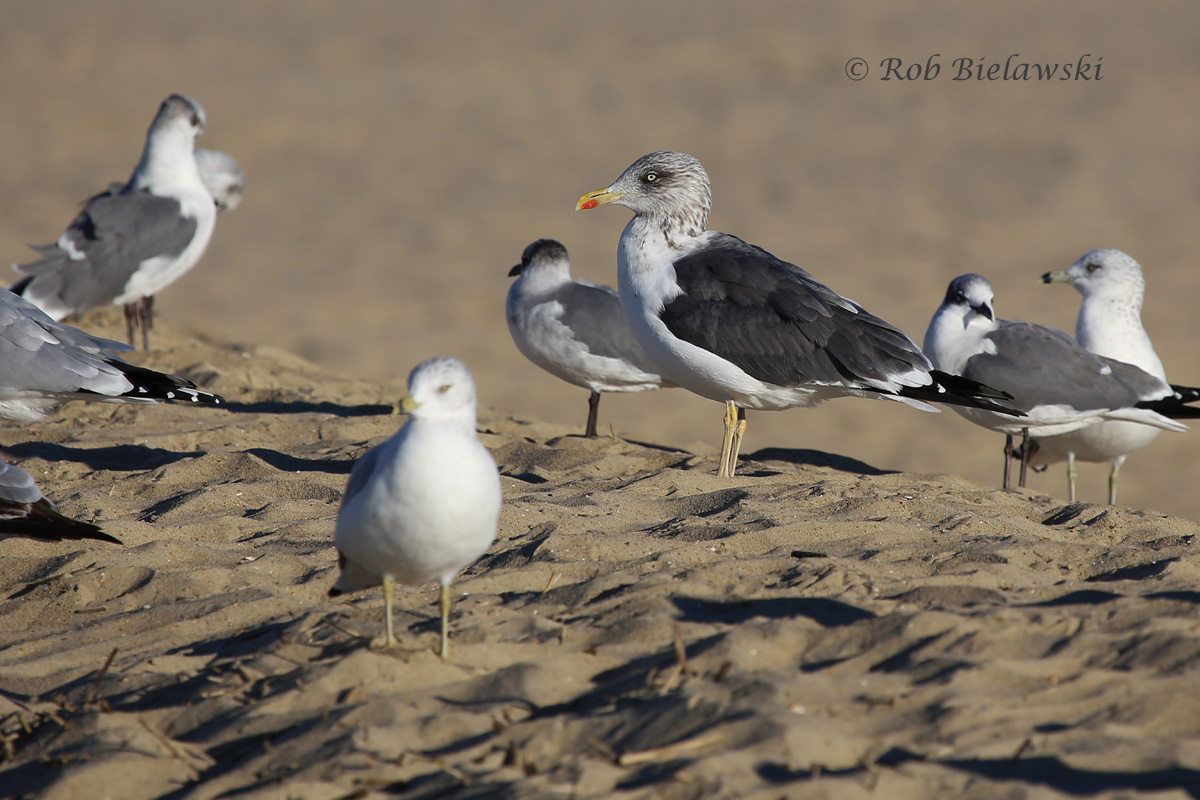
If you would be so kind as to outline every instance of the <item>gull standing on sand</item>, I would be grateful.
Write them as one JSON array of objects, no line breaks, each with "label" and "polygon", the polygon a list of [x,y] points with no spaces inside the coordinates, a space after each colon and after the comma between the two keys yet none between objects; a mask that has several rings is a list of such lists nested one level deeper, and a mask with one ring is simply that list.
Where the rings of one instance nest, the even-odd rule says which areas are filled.
[{"label": "gull standing on sand", "polygon": [[725,427],[718,476],[733,476],[745,424],[745,409],[773,410],[814,406],[830,397],[851,396],[893,399],[923,410],[936,411],[929,402],[958,403],[1004,411],[1005,393],[933,369],[928,359],[904,333],[816,281],[807,272],[729,234],[706,230],[711,201],[709,178],[697,158],[679,152],[660,151],[638,158],[610,187],[585,194],[575,207],[587,210],[606,203],[622,204],[635,212],[618,244],[618,288],[623,309],[635,337],[664,377],[697,394],[726,404]]},{"label": "gull standing on sand", "polygon": [[191,381],[127,363],[110,351],[133,349],[130,345],[90,335],[82,330],[56,322],[34,305],[6,290],[0,288],[0,418],[34,421],[40,419],[66,400],[84,400],[101,402],[151,404],[170,400],[212,405],[225,403],[220,396],[198,389]]},{"label": "gull standing on sand", "polygon": [[[1047,273],[1042,276],[1043,283],[1070,283],[1083,297],[1077,321],[1075,336],[1079,344],[1095,354],[1134,365],[1167,383],[1166,371],[1141,321],[1141,312],[1145,291],[1145,282],[1141,265],[1129,255],[1117,249],[1103,248],[1086,253],[1068,269]],[[1149,444],[1159,434],[1159,429],[1144,425],[1116,421],[1100,423],[1068,434],[1037,439],[1029,462],[1041,467],[1066,458],[1070,502],[1076,501],[1076,460],[1110,463],[1108,502],[1115,505],[1119,470],[1129,454]],[[1185,403],[1200,399],[1200,390],[1189,387],[1172,386]]]},{"label": "gull standing on sand", "polygon": [[395,582],[416,586],[436,579],[440,583],[441,657],[448,656],[448,622],[451,602],[450,587],[456,575],[483,555],[496,538],[502,497],[498,468],[476,433],[476,388],[467,366],[450,358],[435,358],[419,364],[409,375],[407,395],[400,405],[411,418],[394,437],[367,452],[353,467],[338,515],[334,534],[340,573],[329,594],[333,596],[383,583],[386,625],[385,648],[396,648],[392,610]]},{"label": "gull standing on sand", "polygon": [[1174,431],[1188,429],[1168,416],[1197,416],[1199,410],[1186,406],[1165,382],[1135,366],[1092,354],[1066,333],[1048,326],[997,319],[993,308],[994,292],[988,280],[977,274],[965,274],[952,281],[926,332],[924,351],[938,368],[1003,389],[1012,395],[1012,405],[1026,415],[1018,419],[981,409],[955,408],[958,413],[977,425],[1006,434],[1004,489],[1009,490],[1013,435],[1023,435],[1020,486],[1025,486],[1030,437],[1056,436],[1085,428],[1104,420],[1122,420]]},{"label": "gull standing on sand", "polygon": [[148,332],[152,324],[152,297],[196,265],[210,241],[217,212],[213,197],[202,178],[194,153],[195,142],[205,129],[205,111],[195,100],[176,94],[165,99],[148,131],[142,156],[128,182],[117,192],[105,191],[89,199],[84,208],[54,245],[35,247],[42,257],[36,262],[13,267],[27,277],[9,287],[40,307],[55,320],[107,303],[124,306],[128,339],[132,345],[135,328],[142,327],[143,348],[148,349]]},{"label": "gull standing on sand", "polygon": [[507,294],[506,317],[509,331],[519,350],[533,363],[564,381],[591,390],[585,437],[595,438],[600,392],[639,392],[663,388],[664,382],[635,339],[625,319],[617,293],[609,287],[571,279],[568,252],[562,244],[552,239],[540,239],[525,247],[521,262],[510,270],[509,275],[518,277]]},{"label": "gull standing on sand", "polygon": [[54,506],[42,493],[29,473],[0,460],[0,539],[21,537],[50,542],[90,539],[122,545],[120,540],[103,532],[97,525],[68,518],[57,511]]}]

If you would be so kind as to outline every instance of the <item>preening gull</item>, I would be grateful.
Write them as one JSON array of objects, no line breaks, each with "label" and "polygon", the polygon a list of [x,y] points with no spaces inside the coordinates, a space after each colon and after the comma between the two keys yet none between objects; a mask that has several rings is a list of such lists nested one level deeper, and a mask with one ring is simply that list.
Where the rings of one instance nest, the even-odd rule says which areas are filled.
[{"label": "preening gull", "polygon": [[51,542],[91,539],[118,544],[123,544],[120,540],[103,532],[97,525],[68,518],[57,511],[54,506],[42,493],[29,473],[19,468],[0,461],[0,539],[22,537]]},{"label": "preening gull", "polygon": [[417,586],[436,579],[440,582],[441,656],[447,658],[451,583],[459,572],[482,556],[496,538],[501,501],[501,486],[497,466],[476,433],[476,389],[466,365],[450,358],[435,358],[419,364],[408,377],[408,394],[400,403],[410,419],[393,438],[367,452],[353,467],[338,515],[334,536],[340,572],[330,596],[382,584],[385,598],[386,648],[396,648],[392,612],[395,582]]},{"label": "preening gull", "polygon": [[56,320],[107,303],[124,306],[128,338],[132,345],[135,328],[142,327],[143,347],[148,348],[148,331],[152,323],[152,297],[194,266],[210,242],[217,212],[213,197],[202,178],[194,154],[194,143],[206,126],[204,110],[196,101],[176,93],[164,100],[148,132],[141,158],[128,182],[118,191],[106,191],[91,197],[55,245],[34,247],[41,257],[38,261],[13,267],[26,277],[9,288],[30,300]]},{"label": "preening gull", "polygon": [[983,276],[968,273],[953,280],[925,335],[924,351],[938,368],[1002,389],[1012,394],[1011,405],[1026,414],[1018,419],[982,409],[954,408],[960,415],[985,428],[1006,434],[1004,488],[1009,489],[1013,435],[1023,435],[1020,485],[1024,487],[1030,438],[1067,434],[1105,420],[1122,420],[1179,432],[1187,427],[1168,417],[1195,416],[1196,410],[1183,405],[1166,383],[1135,366],[1092,354],[1066,333],[1048,326],[999,319],[994,315],[994,289]]},{"label": "preening gull", "polygon": [[218,211],[229,212],[235,210],[245,197],[245,178],[244,173],[237,161],[231,156],[223,152],[205,149],[195,149],[194,154],[201,178],[212,197]]},{"label": "preening gull", "polygon": [[811,407],[829,398],[848,395],[896,400],[923,410],[936,411],[929,402],[958,403],[1004,411],[1005,393],[935,370],[918,346],[899,330],[821,284],[803,270],[731,235],[705,230],[712,201],[708,176],[696,158],[679,152],[659,151],[639,158],[611,186],[585,194],[575,207],[586,210],[609,202],[624,205],[635,213],[620,238],[618,249],[618,289],[623,309],[634,336],[664,377],[697,394],[726,404],[725,429],[718,475],[732,477],[745,425],[745,410]]},{"label": "preening gull", "polygon": [[564,381],[590,390],[586,437],[595,437],[600,392],[638,392],[663,388],[664,382],[635,339],[623,314],[619,297],[613,289],[588,282],[571,280],[568,250],[554,239],[540,239],[525,247],[521,262],[510,270],[509,275],[518,277],[507,294],[506,317],[509,331],[519,350],[533,363]]},{"label": "preening gull", "polygon": [[156,403],[171,400],[213,405],[225,402],[220,396],[202,390],[186,379],[129,364],[110,351],[132,349],[130,345],[90,335],[79,329],[58,323],[28,301],[0,288],[0,417],[31,421],[42,418],[63,401],[72,399],[120,403]]},{"label": "preening gull", "polygon": [[[1132,364],[1167,383],[1166,371],[1141,321],[1141,312],[1145,291],[1145,282],[1141,265],[1129,255],[1117,249],[1103,248],[1086,253],[1068,269],[1047,273],[1042,276],[1043,283],[1068,283],[1083,295],[1074,336],[1081,346],[1098,355]],[[1068,434],[1037,439],[1030,457],[1030,463],[1040,467],[1066,459],[1070,502],[1076,501],[1076,459],[1092,462],[1110,462],[1108,502],[1115,505],[1119,470],[1129,454],[1149,444],[1160,433],[1158,428],[1126,422],[1102,422]],[[1200,401],[1200,390],[1191,387],[1171,386],[1184,402]]]}]

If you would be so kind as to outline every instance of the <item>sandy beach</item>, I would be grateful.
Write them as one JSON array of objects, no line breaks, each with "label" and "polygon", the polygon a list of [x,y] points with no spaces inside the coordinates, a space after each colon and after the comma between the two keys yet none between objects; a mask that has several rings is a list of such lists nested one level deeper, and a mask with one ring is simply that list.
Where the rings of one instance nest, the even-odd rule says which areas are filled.
[{"label": "sandy beach", "polygon": [[[132,170],[157,103],[174,91],[198,98],[209,119],[201,145],[234,154],[248,175],[245,203],[221,219],[204,260],[158,298],[154,348],[128,360],[185,376],[230,400],[227,409],[70,403],[42,422],[0,424],[0,456],[30,472],[65,514],[97,523],[124,544],[0,541],[0,798],[926,798],[1200,797],[1200,650],[1195,433],[1165,433],[1124,465],[1118,506],[1104,506],[1106,466],[1082,465],[1079,504],[1068,504],[1062,465],[1033,476],[1027,490],[999,492],[1002,440],[949,412],[928,415],[894,403],[842,399],[813,410],[751,414],[738,478],[715,477],[723,408],[680,390],[603,398],[600,439],[582,439],[587,393],[539,371],[515,350],[502,317],[509,270],[531,240],[553,236],[570,249],[575,275],[611,285],[625,209],[572,210],[581,193],[606,185],[640,154],[669,147],[699,156],[714,181],[712,225],[767,248],[921,340],[950,279],[968,271],[990,278],[999,315],[1073,329],[1080,296],[1037,279],[1101,245],[1125,249],[1144,265],[1148,286],[1144,320],[1173,382],[1200,386],[1194,303],[1200,236],[1198,9],[1188,4],[1010,4],[998,7],[876,3],[835,9],[779,2],[568,5],[518,2],[168,5],[123,1],[101,4],[4,3],[0,42],[6,112],[0,122],[0,261],[30,261],[29,245],[53,242],[86,197]],[[499,464],[505,497],[497,544],[457,582],[450,662],[438,660],[436,587],[400,588],[396,607],[401,656],[373,649],[385,623],[378,589],[331,600],[334,518],[353,461],[404,424],[391,410],[413,365],[436,354],[463,359],[480,387],[480,436]],[[956,80],[955,59],[999,65],[1021,62],[1091,64],[1089,81]],[[931,80],[880,81],[886,58],[942,68]],[[103,308],[71,321],[92,333],[123,338],[120,311]],[[847,77],[850,59],[863,58],[867,78]]]}]

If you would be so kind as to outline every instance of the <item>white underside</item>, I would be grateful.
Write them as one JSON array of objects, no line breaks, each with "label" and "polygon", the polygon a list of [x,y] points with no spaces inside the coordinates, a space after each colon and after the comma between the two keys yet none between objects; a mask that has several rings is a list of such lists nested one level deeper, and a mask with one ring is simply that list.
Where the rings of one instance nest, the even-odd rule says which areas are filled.
[{"label": "white underside", "polygon": [[525,357],[546,371],[571,384],[599,392],[638,392],[662,388],[662,381],[659,375],[647,372],[624,360],[594,354],[583,344],[573,338],[571,330],[559,321],[564,311],[562,304],[556,301],[535,302],[519,308],[513,301],[511,288],[506,315],[509,330],[514,342]]},{"label": "white underside", "polygon": [[211,196],[201,185],[201,191],[190,191],[180,199],[182,216],[196,218],[196,232],[186,249],[176,257],[160,256],[143,261],[127,282],[122,293],[113,299],[113,304],[124,305],[158,293],[191,269],[201,258],[212,236],[216,219],[216,209]]},{"label": "white underside", "polygon": [[[367,484],[339,513],[334,536],[337,549],[355,568],[343,572],[343,576],[371,576],[376,584],[386,577],[403,584],[419,585],[435,579],[448,586],[457,574],[484,554],[495,538],[501,502],[501,486],[495,462],[472,431],[427,421],[411,420],[396,436],[379,446],[383,451]],[[362,585],[347,586],[339,579],[339,589],[363,589]]]}]

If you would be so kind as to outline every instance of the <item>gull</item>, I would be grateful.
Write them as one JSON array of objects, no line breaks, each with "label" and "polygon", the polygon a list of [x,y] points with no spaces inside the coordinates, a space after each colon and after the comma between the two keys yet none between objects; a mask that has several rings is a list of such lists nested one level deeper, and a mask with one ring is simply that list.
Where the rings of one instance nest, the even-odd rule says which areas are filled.
[{"label": "gull", "polygon": [[22,537],[49,542],[90,539],[119,544],[123,544],[120,540],[103,532],[97,525],[68,518],[57,511],[54,505],[42,493],[29,473],[0,460],[0,539]]},{"label": "gull", "polygon": [[538,366],[564,381],[590,390],[589,407],[585,436],[595,438],[600,392],[638,392],[659,389],[665,384],[635,339],[623,314],[618,293],[609,287],[571,279],[568,252],[562,244],[552,239],[539,239],[526,247],[520,262],[508,274],[517,277],[507,294],[506,317],[509,331],[520,352]]},{"label": "gull", "polygon": [[1004,488],[1009,490],[1013,435],[1023,435],[1020,486],[1025,486],[1030,437],[1044,437],[1070,433],[1106,420],[1121,420],[1178,432],[1187,428],[1169,416],[1193,416],[1194,410],[1182,405],[1166,383],[1135,366],[1090,353],[1067,333],[1044,325],[998,319],[994,313],[992,285],[981,275],[967,274],[954,278],[930,323],[924,342],[924,351],[938,368],[1003,389],[1012,395],[1011,405],[1026,415],[1019,419],[976,408],[954,408],[959,414],[978,425],[1006,434]]},{"label": "gull", "polygon": [[28,421],[40,420],[65,400],[83,400],[118,403],[152,404],[170,400],[215,405],[226,402],[219,396],[202,390],[186,379],[129,364],[111,351],[130,350],[130,345],[94,336],[76,328],[56,322],[29,301],[0,288],[0,417]]},{"label": "gull", "polygon": [[204,110],[196,101],[176,93],[163,101],[147,135],[142,155],[128,182],[118,191],[107,190],[92,197],[54,245],[33,247],[41,256],[40,260],[13,267],[26,277],[10,287],[57,320],[107,303],[124,306],[127,334],[132,345],[136,327],[142,328],[143,349],[148,349],[148,331],[152,324],[152,297],[192,268],[203,254],[211,238],[217,213],[214,198],[202,179],[194,153],[194,143],[206,126]]},{"label": "gull", "polygon": [[618,287],[623,311],[637,341],[664,377],[694,393],[726,404],[725,427],[718,476],[733,476],[745,424],[745,409],[773,410],[814,406],[829,398],[847,395],[895,400],[923,410],[936,411],[929,402],[961,403],[1004,411],[1005,393],[933,369],[925,355],[904,333],[818,282],[804,270],[732,235],[706,230],[711,201],[709,178],[697,158],[679,152],[659,151],[639,158],[609,187],[584,194],[575,207],[587,210],[609,202],[626,206],[634,212],[618,244]]},{"label": "gull", "polygon": [[399,647],[394,635],[392,610],[395,582],[417,586],[436,579],[440,584],[441,658],[448,657],[448,622],[451,604],[450,587],[457,574],[481,557],[496,538],[501,501],[501,487],[497,465],[476,434],[476,389],[466,365],[449,358],[433,358],[418,365],[409,376],[407,394],[400,406],[411,418],[395,436],[367,452],[353,467],[338,515],[334,535],[340,573],[330,596],[382,584],[385,598],[386,649]]},{"label": "gull", "polygon": [[244,199],[245,187],[245,178],[244,173],[237,161],[231,156],[223,152],[205,149],[195,149],[194,154],[201,179],[212,197],[218,212],[230,212],[236,209]]},{"label": "gull", "polygon": [[[1117,249],[1101,248],[1083,255],[1069,269],[1044,273],[1043,283],[1068,283],[1083,295],[1074,335],[1079,344],[1095,354],[1134,365],[1167,383],[1166,371],[1141,321],[1141,312],[1145,291],[1145,282],[1141,265],[1134,258]],[[1092,462],[1109,462],[1108,504],[1116,504],[1118,472],[1129,454],[1149,444],[1160,433],[1158,428],[1125,422],[1103,422],[1068,434],[1036,439],[1029,462],[1042,467],[1066,458],[1070,502],[1076,501],[1076,459]],[[1184,403],[1200,399],[1200,388],[1171,386]]]}]

